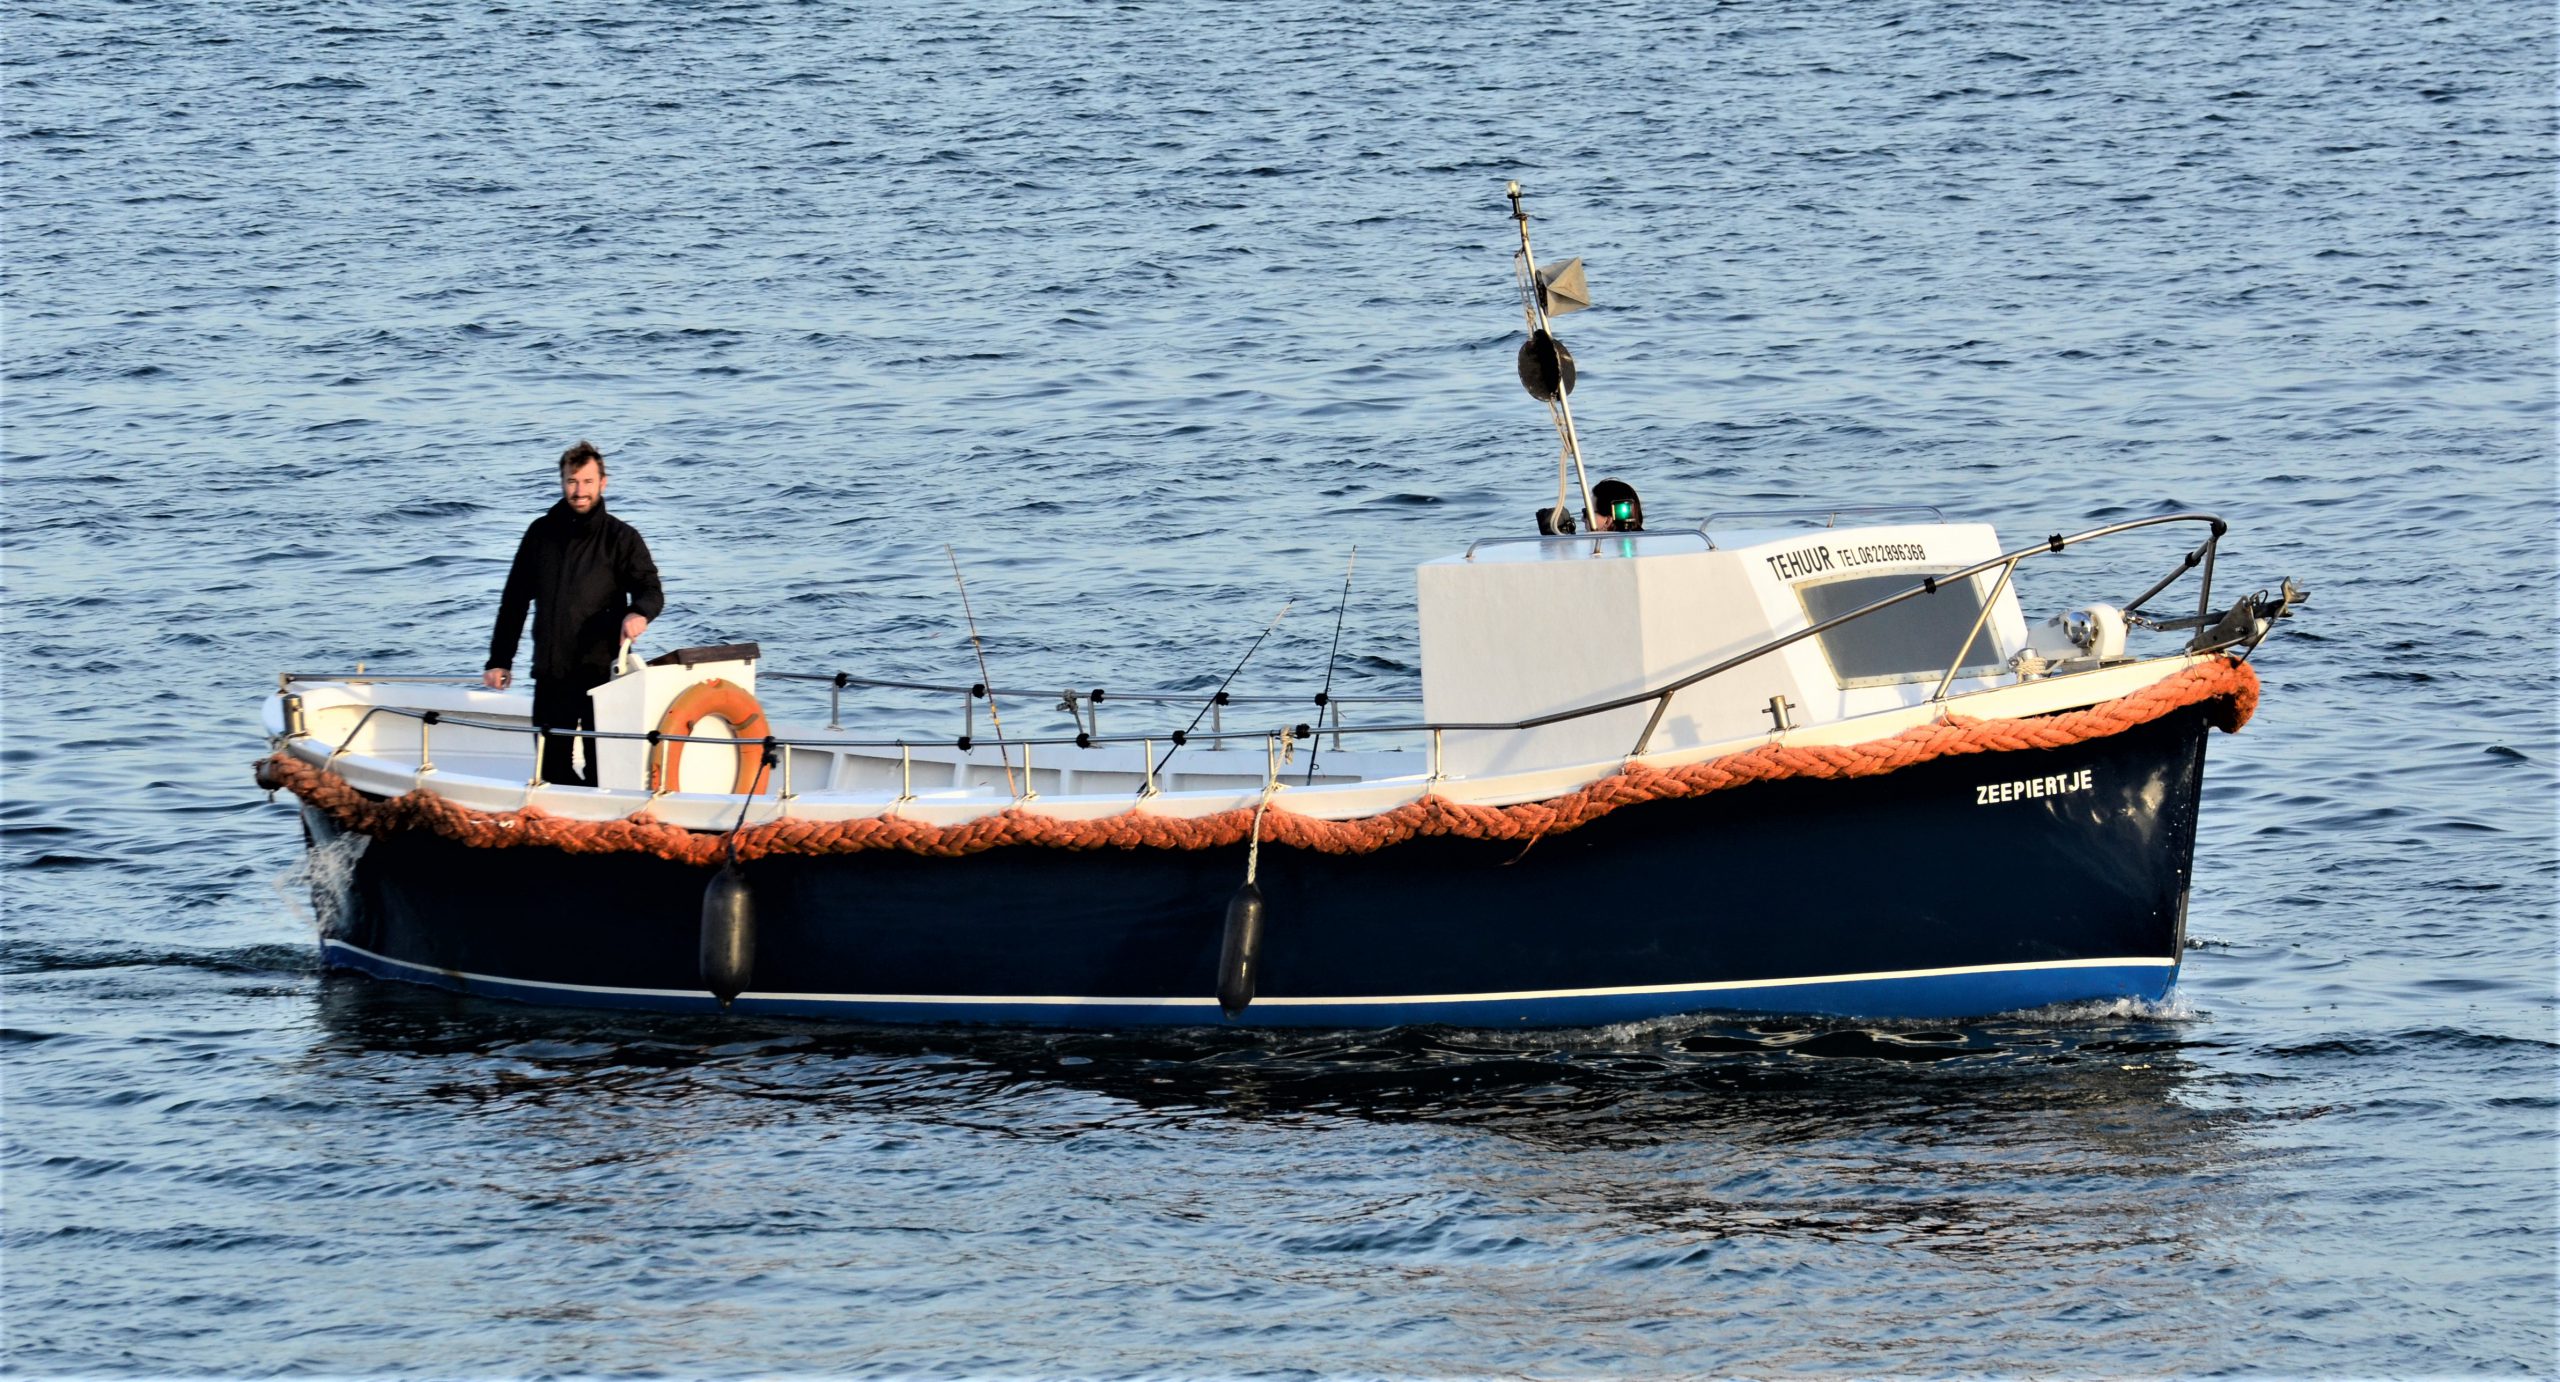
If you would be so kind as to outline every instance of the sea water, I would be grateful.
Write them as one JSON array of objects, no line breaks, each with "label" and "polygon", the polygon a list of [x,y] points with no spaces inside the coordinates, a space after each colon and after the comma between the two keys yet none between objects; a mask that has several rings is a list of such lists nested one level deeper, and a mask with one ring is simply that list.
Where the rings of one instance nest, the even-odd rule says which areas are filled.
[{"label": "sea water", "polygon": [[[5,462],[0,1364],[13,1374],[981,1373],[1379,1374],[2549,1372],[2555,1369],[2553,18],[2547,5],[2274,4],[1359,6],[273,3],[250,6],[19,5],[4,18]],[[1414,688],[1411,567],[1553,503],[1553,435],[1515,381],[1507,179],[1524,183],[1542,256],[1584,258],[1598,306],[1563,320],[1593,472],[1631,479],[1657,526],[1782,505],[1929,501],[2020,541],[2128,517],[2201,508],[2229,518],[2219,591],[2303,581],[2314,601],[2265,645],[2257,723],[2212,745],[2184,975],[2172,1001],[1924,1028],[1708,1020],[1557,1033],[1057,1035],[620,1018],[474,1002],[318,970],[297,820],[252,787],[257,702],[283,670],[477,671],[508,554],[579,436],[609,454],[612,503],[653,545],[671,600],[650,645],[758,639],[771,667],[976,680],[944,543],[956,550],[999,682],[1209,688],[1287,598],[1300,601],[1236,689],[1289,696]],[[2132,594],[2175,560],[2177,534],[2080,548],[2020,573],[2032,615]],[[1595,879],[1594,908],[1714,894],[1714,878]],[[955,734],[958,702],[856,703],[847,715]],[[1965,861],[1994,905],[2024,908],[1990,847]],[[1338,661],[1327,615],[1358,545]],[[1045,705],[1017,704],[1008,728],[1063,729]]]}]

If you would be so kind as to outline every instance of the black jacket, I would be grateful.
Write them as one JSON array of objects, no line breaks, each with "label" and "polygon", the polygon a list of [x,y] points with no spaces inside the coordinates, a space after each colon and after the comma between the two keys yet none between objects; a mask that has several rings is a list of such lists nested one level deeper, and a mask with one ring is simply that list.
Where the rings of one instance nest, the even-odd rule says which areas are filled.
[{"label": "black jacket", "polygon": [[486,666],[503,669],[512,665],[529,601],[535,608],[532,676],[536,679],[589,677],[610,666],[620,643],[620,626],[627,612],[655,621],[664,604],[658,573],[642,537],[628,524],[606,512],[601,496],[593,510],[581,516],[561,500],[526,528],[507,577]]}]

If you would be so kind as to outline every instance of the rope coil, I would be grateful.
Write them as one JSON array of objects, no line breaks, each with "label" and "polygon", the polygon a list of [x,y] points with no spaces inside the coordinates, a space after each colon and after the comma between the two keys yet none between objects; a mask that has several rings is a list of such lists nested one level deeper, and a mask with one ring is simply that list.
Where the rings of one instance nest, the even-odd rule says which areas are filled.
[{"label": "rope coil", "polygon": [[1076,850],[1220,848],[1251,840],[1254,866],[1261,842],[1330,854],[1361,854],[1427,836],[1522,842],[1569,831],[1627,807],[1789,778],[1850,779],[1881,775],[1936,759],[1969,754],[2060,748],[2120,733],[2192,705],[2210,703],[2215,727],[2236,733],[2254,714],[2261,686],[2252,666],[2217,656],[2113,701],[2042,717],[1987,720],[1952,716],[1862,744],[1803,747],[1773,744],[1667,770],[1631,760],[1622,770],[1555,799],[1498,807],[1465,804],[1434,793],[1370,817],[1336,821],[1273,808],[1268,790],[1254,805],[1187,819],[1134,809],[1102,818],[1066,820],[1016,807],[958,824],[940,825],[891,815],[844,820],[780,819],[728,832],[704,832],[660,822],[646,812],[611,821],[574,820],[531,808],[509,812],[480,812],[420,788],[386,800],[366,795],[334,772],[280,751],[259,763],[259,781],[289,789],[343,830],[372,835],[419,829],[477,848],[543,847],[581,855],[633,853],[707,867],[721,863],[733,847],[737,860],[894,850],[935,857],[959,857],[1014,845]]}]

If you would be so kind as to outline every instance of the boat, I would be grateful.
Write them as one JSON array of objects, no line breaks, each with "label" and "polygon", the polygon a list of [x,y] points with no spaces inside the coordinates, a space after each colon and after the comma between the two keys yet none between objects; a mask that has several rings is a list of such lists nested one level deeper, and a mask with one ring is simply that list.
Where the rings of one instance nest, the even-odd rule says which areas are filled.
[{"label": "boat", "polygon": [[[2215,557],[2229,525],[2209,513],[2160,513],[2009,546],[1990,525],[1925,505],[1857,504],[1656,524],[1588,480],[1570,404],[1575,369],[1553,320],[1589,302],[1580,261],[1539,265],[1517,183],[1510,188],[1524,334],[1516,365],[1557,431],[1556,499],[1523,532],[1482,535],[1414,569],[1420,687],[1410,696],[1271,698],[1119,688],[1032,692],[974,677],[938,683],[766,666],[755,643],[628,658],[594,695],[596,787],[542,782],[530,698],[454,676],[284,672],[262,706],[261,786],[294,796],[309,849],[338,863],[319,899],[325,966],[539,1004],[900,1022],[1062,1026],[1587,1026],[1715,1013],[1939,1022],[2074,1004],[2162,1002],[2180,976],[2208,737],[2244,725],[2260,695],[2252,655],[2306,597],[2290,580],[2216,604]],[[2075,599],[2032,621],[2018,588],[2042,557],[2142,534],[2173,539],[2165,573],[2131,599]],[[843,725],[848,691],[948,695],[961,722],[938,737]],[[996,707],[1038,696],[1074,719],[1073,733],[1004,733]]]}]

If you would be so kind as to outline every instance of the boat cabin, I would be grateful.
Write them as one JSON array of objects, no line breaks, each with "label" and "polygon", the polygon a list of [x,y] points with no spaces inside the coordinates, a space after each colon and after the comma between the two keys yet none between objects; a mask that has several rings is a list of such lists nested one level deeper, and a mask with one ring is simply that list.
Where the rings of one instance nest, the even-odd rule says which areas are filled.
[{"label": "boat cabin", "polygon": [[[1488,539],[1417,568],[1424,717],[1433,724],[1509,725],[1658,688],[1937,577],[1999,557],[1997,538],[1988,524],[1934,522],[1817,529],[1686,528],[1663,531]],[[1444,734],[1444,772],[1454,776],[1482,776],[1707,745],[1927,702],[1950,680],[1949,691],[1977,689],[2000,678],[2027,635],[2014,591],[1985,572],[1760,656],[1670,696],[1527,729],[1451,729]]]}]

